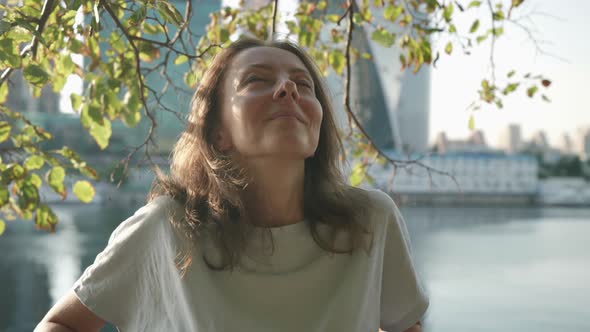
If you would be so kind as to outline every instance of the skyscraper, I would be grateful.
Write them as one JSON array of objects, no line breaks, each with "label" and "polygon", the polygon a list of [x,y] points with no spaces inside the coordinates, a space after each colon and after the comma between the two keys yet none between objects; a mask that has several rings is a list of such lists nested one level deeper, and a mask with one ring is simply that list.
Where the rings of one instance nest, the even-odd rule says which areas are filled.
[{"label": "skyscraper", "polygon": [[505,128],[500,137],[500,144],[501,148],[505,149],[509,153],[515,153],[520,150],[522,146],[522,142],[521,129],[520,125],[512,124]]},{"label": "skyscraper", "polygon": [[[407,152],[425,152],[428,148],[429,119],[430,105],[430,69],[426,64],[415,74],[409,69],[400,72],[401,64],[399,57],[402,51],[397,45],[387,48],[380,45],[367,37],[384,94],[393,132],[393,137],[397,139],[395,149]],[[369,37],[373,30],[374,25],[380,25],[391,31],[397,33],[398,38],[404,33],[399,26],[386,20],[381,9],[373,9],[373,25],[366,26],[365,34]]]}]

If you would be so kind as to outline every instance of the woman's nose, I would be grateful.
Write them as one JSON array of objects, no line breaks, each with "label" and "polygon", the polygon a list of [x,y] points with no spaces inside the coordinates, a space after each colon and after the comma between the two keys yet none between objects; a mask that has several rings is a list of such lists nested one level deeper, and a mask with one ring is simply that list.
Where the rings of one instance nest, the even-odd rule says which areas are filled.
[{"label": "woman's nose", "polygon": [[281,82],[278,88],[275,92],[273,96],[273,98],[278,100],[291,99],[296,102],[299,100],[299,94],[297,90],[297,86],[296,83],[290,80],[286,80],[282,82]]}]

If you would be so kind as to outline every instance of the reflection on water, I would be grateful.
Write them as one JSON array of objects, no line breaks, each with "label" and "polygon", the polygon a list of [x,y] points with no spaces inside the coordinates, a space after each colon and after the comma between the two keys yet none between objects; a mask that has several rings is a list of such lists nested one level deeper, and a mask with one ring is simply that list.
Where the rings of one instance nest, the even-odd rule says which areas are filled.
[{"label": "reflection on water", "polygon": [[425,324],[425,332],[452,331],[590,331],[590,266],[590,240],[590,209],[528,208],[412,208],[403,209],[413,240],[414,252],[419,269],[431,298],[431,305]]},{"label": "reflection on water", "polygon": [[[590,242],[587,238],[590,233],[590,209],[530,208],[419,207],[409,206],[402,208],[410,233],[417,266],[431,299],[431,306],[424,323],[424,332],[501,331],[590,331],[590,281]],[[64,294],[105,245],[112,230],[138,207],[125,208],[69,205],[55,207],[61,221],[56,234],[46,234],[32,230],[31,223],[10,224],[5,235],[0,238],[0,332],[31,331],[52,304]],[[103,331],[115,331],[111,326]]]},{"label": "reflection on water", "polygon": [[[0,332],[31,331],[52,305],[68,291],[86,267],[92,263],[96,255],[105,245],[113,229],[124,219],[134,211],[136,207],[124,209],[114,207],[107,209],[99,206],[60,205],[53,207],[61,221],[55,234],[48,234],[35,230],[31,222],[15,222],[8,225],[6,232],[0,239],[0,302]],[[116,331],[111,327],[107,327],[103,331]]]}]

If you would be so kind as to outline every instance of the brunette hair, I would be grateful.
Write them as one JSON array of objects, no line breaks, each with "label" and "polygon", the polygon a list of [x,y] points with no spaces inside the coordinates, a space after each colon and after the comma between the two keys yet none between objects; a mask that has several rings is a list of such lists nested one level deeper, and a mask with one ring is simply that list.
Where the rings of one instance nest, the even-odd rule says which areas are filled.
[{"label": "brunette hair", "polygon": [[[323,112],[318,145],[314,155],[305,160],[304,198],[304,215],[316,243],[324,250],[335,253],[351,253],[365,243],[364,236],[371,233],[364,217],[366,210],[366,196],[362,190],[351,187],[347,184],[341,170],[344,159],[344,152],[327,89],[313,60],[299,46],[287,41],[276,41],[264,42],[256,39],[244,38],[234,42],[217,54],[203,76],[193,97],[186,127],[172,150],[169,176],[156,171],[156,178],[148,197],[149,201],[160,195],[169,195],[185,207],[184,217],[171,219],[174,228],[192,244],[196,244],[204,230],[215,239],[216,246],[222,251],[223,260],[221,264],[214,265],[202,256],[211,269],[232,269],[239,261],[240,253],[248,239],[245,224],[240,217],[244,215],[244,207],[238,195],[247,183],[245,170],[241,169],[226,156],[217,151],[213,143],[213,132],[219,118],[222,85],[228,66],[239,53],[250,48],[267,46],[286,50],[296,55],[306,67],[314,82],[315,94],[321,105]],[[319,235],[318,224],[327,224],[333,226],[331,239],[342,230],[348,234],[347,248],[339,249],[330,241]],[[193,260],[190,248],[183,248],[176,264],[184,275]]]}]

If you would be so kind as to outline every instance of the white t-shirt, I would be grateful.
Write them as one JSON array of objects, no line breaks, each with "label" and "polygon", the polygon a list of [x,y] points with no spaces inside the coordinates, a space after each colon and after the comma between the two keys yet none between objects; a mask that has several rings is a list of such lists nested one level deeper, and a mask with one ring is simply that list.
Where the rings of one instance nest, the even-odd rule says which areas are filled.
[{"label": "white t-shirt", "polygon": [[202,261],[199,247],[195,248],[192,265],[182,280],[173,262],[179,240],[168,221],[171,214],[183,214],[183,208],[170,197],[159,197],[140,209],[113,232],[105,249],[74,285],[74,289],[81,302],[101,318],[116,325],[123,332],[139,331],[258,332],[280,331],[284,332],[365,331],[377,332],[380,327],[390,332],[404,331],[421,319],[428,306],[428,300],[414,268],[410,252],[410,243],[405,223],[391,198],[381,191],[369,191],[369,197],[375,204],[368,221],[374,226],[373,246],[369,254],[361,249],[352,254],[334,254],[323,251],[313,239],[306,221],[290,225],[270,228],[274,242],[274,254],[253,254],[265,251],[266,245],[253,246],[257,251],[246,251],[238,268],[233,271],[213,271]]}]

